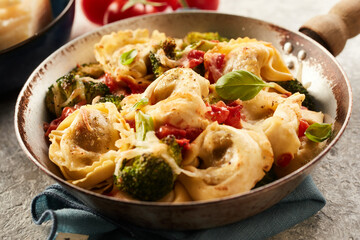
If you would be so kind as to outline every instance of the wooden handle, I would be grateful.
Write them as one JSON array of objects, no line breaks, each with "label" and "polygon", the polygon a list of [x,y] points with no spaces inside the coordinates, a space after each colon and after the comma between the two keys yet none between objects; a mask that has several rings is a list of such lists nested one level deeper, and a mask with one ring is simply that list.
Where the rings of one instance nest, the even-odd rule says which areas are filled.
[{"label": "wooden handle", "polygon": [[316,40],[325,47],[335,56],[339,54],[343,49],[347,40],[355,36],[360,33],[360,0],[342,0],[334,6],[327,15],[322,15],[312,18],[303,25],[299,30],[300,31]]}]

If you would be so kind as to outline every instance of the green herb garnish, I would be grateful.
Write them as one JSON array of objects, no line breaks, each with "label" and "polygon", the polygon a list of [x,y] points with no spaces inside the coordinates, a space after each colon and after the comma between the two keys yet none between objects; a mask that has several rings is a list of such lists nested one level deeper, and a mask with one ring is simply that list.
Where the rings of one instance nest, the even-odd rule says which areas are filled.
[{"label": "green herb garnish", "polygon": [[139,110],[135,116],[136,137],[137,140],[144,141],[146,137],[147,132],[152,131],[154,131],[154,125],[153,120],[151,116],[146,114]]},{"label": "green herb garnish", "polygon": [[228,73],[224,75],[216,82],[215,87],[216,91],[220,97],[226,100],[234,100],[239,99],[244,101],[249,100],[255,97],[259,93],[262,88],[267,87],[273,87],[274,85],[270,83],[265,82],[253,73],[243,70],[233,71]]},{"label": "green herb garnish", "polygon": [[149,103],[149,99],[147,98],[143,98],[141,99],[136,103],[133,105],[131,109],[134,110],[138,110],[140,109]]},{"label": "green herb garnish", "polygon": [[332,126],[331,124],[321,123],[315,123],[311,125],[310,125],[305,132],[305,136],[310,140],[314,142],[322,142],[329,138],[331,136],[332,130]]},{"label": "green herb garnish", "polygon": [[121,64],[126,65],[127,65],[131,64],[134,60],[138,53],[139,52],[135,49],[133,49],[129,51],[122,54],[120,57]]}]

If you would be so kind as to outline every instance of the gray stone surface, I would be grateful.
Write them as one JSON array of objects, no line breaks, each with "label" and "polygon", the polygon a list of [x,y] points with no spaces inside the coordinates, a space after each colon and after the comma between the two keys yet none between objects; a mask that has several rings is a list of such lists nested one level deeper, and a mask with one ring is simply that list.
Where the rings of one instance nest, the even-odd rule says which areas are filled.
[{"label": "gray stone surface", "polygon": [[[360,162],[358,158],[360,154],[359,134],[360,116],[359,106],[360,102],[360,36],[350,40],[344,50],[337,58],[347,74],[353,87],[354,105],[352,116],[348,127],[340,141],[320,163],[312,174],[313,179],[327,200],[327,204],[320,212],[303,222],[271,238],[271,240],[300,239],[339,239],[360,240]],[[50,229],[50,224],[37,226],[31,222],[30,205],[32,198],[47,186],[54,182],[44,174],[31,162],[27,158],[18,145],[15,135],[13,123],[14,108],[16,99],[16,93],[11,93],[0,97],[0,198],[1,205],[0,210],[0,239],[45,239]],[[337,0],[322,1],[318,0],[287,0],[254,0],[250,1],[222,0],[219,11],[257,18],[280,25],[291,30],[297,30],[300,25],[311,17],[320,14],[326,13]]]}]

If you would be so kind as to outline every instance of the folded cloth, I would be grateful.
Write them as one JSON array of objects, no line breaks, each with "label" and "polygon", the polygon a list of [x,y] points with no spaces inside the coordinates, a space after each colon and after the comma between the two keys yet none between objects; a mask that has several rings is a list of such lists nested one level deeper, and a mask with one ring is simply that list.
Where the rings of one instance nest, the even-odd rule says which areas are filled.
[{"label": "folded cloth", "polygon": [[[57,184],[48,187],[45,191],[34,198],[32,202],[32,210],[33,221],[39,225],[46,221],[52,220],[53,224],[48,239],[87,239],[91,240],[102,239],[151,239],[174,239],[178,240],[185,239],[195,240],[222,239],[265,239],[283,231],[284,230],[291,227],[316,213],[325,205],[326,202],[309,175],[293,192],[283,199],[277,204],[265,211],[259,214],[239,222],[224,226],[205,230],[183,231],[167,231],[147,229],[135,226],[129,223],[116,223],[109,219],[99,214],[85,205]],[[69,233],[85,235],[84,238],[58,237],[64,233]],[[76,235],[70,234],[70,236],[80,236]]]}]

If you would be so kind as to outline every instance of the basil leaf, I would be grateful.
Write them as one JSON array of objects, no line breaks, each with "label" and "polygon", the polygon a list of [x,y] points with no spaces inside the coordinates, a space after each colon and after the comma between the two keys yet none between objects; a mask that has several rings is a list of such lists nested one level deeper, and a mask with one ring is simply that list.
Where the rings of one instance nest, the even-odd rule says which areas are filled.
[{"label": "basil leaf", "polygon": [[141,99],[136,103],[132,106],[131,110],[138,110],[140,109],[149,103],[149,99],[147,98],[143,98]]},{"label": "basil leaf", "polygon": [[216,91],[220,97],[226,100],[234,100],[239,99],[244,101],[249,100],[255,97],[259,93],[262,88],[267,87],[273,87],[273,84],[267,83],[254,74],[250,72],[243,70],[236,70],[238,71],[233,71],[226,74],[219,78],[215,85]]},{"label": "basil leaf", "polygon": [[129,51],[124,53],[120,56],[120,61],[122,65],[127,65],[131,64],[134,60],[138,53],[137,49],[133,49]]},{"label": "basil leaf", "polygon": [[150,131],[154,131],[154,125],[153,120],[151,116],[146,114],[141,111],[138,111],[135,116],[136,137],[137,140],[144,141],[146,137],[146,133]]},{"label": "basil leaf", "polygon": [[314,142],[322,142],[329,138],[331,136],[332,130],[332,126],[331,124],[321,123],[315,123],[311,125],[310,125],[305,132],[305,136],[310,140]]}]

